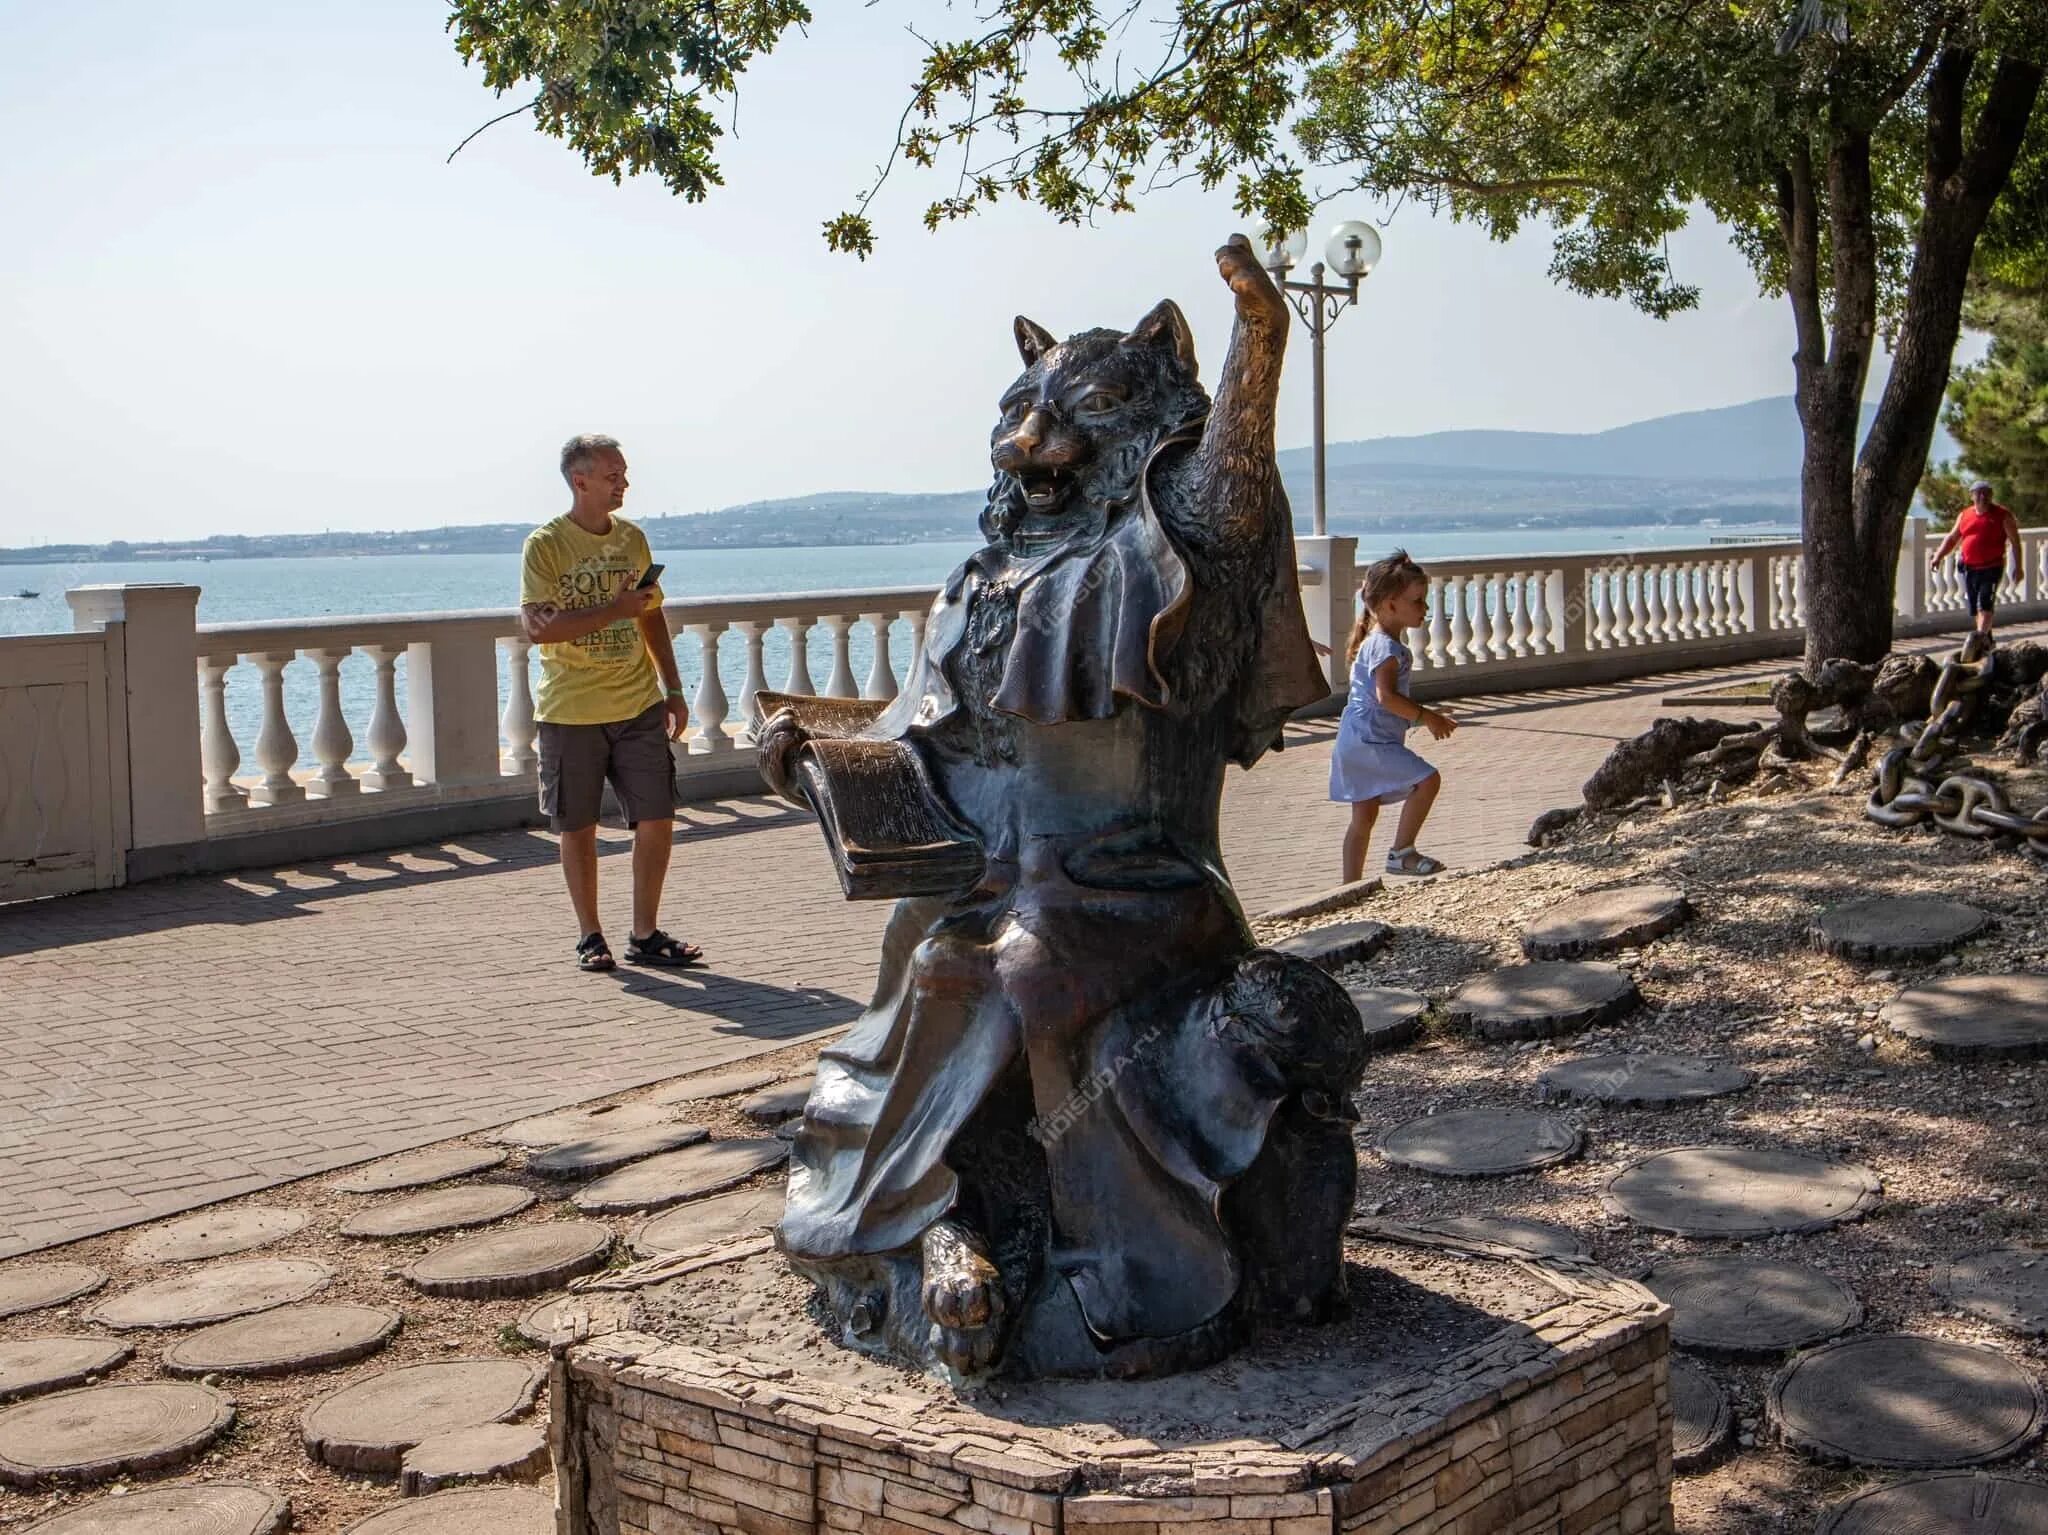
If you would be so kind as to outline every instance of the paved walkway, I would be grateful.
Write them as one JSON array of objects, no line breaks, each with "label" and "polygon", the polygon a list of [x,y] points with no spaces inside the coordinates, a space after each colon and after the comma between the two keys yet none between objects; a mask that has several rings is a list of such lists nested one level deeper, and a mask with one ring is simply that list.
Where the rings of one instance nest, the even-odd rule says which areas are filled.
[{"label": "paved walkway", "polygon": [[[715,971],[583,977],[569,968],[566,906],[548,837],[511,831],[425,848],[234,876],[185,879],[4,909],[0,921],[0,1257],[22,1253],[769,1050],[849,1021],[865,998],[885,907],[841,900],[810,819],[767,799],[741,799],[686,810],[669,887],[669,925],[705,944]],[[1456,867],[1514,856],[1534,815],[1578,798],[1578,786],[1616,740],[1648,727],[1667,692],[1694,690],[1715,674],[1470,701],[1455,707],[1465,726],[1450,742],[1426,747],[1447,781],[1424,846]],[[1258,911],[1334,885],[1344,812],[1325,796],[1331,721],[1292,730],[1288,749],[1228,783],[1225,852],[1247,910]],[[606,843],[603,896],[623,937],[624,836]]]}]

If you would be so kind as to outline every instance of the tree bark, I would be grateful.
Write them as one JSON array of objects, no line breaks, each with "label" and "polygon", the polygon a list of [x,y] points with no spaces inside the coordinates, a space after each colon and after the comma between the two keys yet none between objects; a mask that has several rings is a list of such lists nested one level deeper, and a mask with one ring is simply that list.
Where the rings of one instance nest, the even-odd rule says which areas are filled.
[{"label": "tree bark", "polygon": [[1780,176],[1780,200],[1798,345],[1795,355],[1798,406],[1804,433],[1802,480],[1803,559],[1808,623],[1805,663],[1809,673],[1831,658],[1879,662],[1892,645],[1895,571],[1904,525],[1932,440],[1959,331],[1964,290],[1978,237],[2017,157],[2044,76],[2040,66],[2010,57],[1999,59],[1966,147],[1964,142],[1965,95],[1977,58],[1968,48],[1945,47],[1929,70],[1923,208],[1890,375],[1860,456],[1854,450],[1863,390],[1875,341],[1876,253],[1871,204],[1869,132],[1838,130],[1827,157],[1827,215],[1833,262],[1831,315],[1825,328],[1820,317],[1820,202],[1808,151],[1802,146]]}]

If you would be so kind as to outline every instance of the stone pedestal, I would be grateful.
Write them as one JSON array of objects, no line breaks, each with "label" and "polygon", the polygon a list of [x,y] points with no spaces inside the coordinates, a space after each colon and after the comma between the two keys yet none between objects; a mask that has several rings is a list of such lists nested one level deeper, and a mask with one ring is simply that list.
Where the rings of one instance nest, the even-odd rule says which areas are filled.
[{"label": "stone pedestal", "polygon": [[[777,1259],[758,1255],[684,1281],[710,1288],[679,1307],[643,1294],[634,1325],[689,1327],[690,1345],[631,1330],[555,1352],[553,1426],[564,1535],[801,1535],[838,1530],[873,1535],[1338,1535],[1602,1535],[1670,1531],[1671,1423],[1667,1312],[1647,1291],[1588,1264],[1391,1228],[1395,1239],[1351,1244],[1355,1315],[1326,1329],[1277,1331],[1215,1369],[1158,1381],[1002,1383],[967,1395],[852,1355],[800,1328],[760,1325],[776,1302]],[[748,1315],[745,1337],[690,1321]]]}]

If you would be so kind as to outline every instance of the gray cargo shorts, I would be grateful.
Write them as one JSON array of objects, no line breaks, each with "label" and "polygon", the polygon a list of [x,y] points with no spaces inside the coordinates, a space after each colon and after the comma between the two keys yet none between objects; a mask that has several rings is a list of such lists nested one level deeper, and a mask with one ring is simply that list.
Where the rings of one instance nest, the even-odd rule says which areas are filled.
[{"label": "gray cargo shorts", "polygon": [[594,826],[600,818],[605,782],[611,782],[629,827],[643,820],[672,819],[677,801],[674,768],[666,732],[666,708],[659,702],[629,720],[602,724],[538,723],[539,805],[556,833]]}]

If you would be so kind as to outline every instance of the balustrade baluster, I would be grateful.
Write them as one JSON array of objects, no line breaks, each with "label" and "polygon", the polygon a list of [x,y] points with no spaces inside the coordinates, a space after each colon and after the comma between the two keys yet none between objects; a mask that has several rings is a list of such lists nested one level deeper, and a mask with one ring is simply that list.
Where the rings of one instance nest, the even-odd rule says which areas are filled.
[{"label": "balustrade baluster", "polygon": [[736,625],[744,636],[746,647],[746,673],[741,692],[740,712],[750,739],[757,738],[763,722],[758,694],[767,687],[764,662],[764,640],[766,632],[775,625],[771,622],[756,620],[743,620]]},{"label": "balustrade baluster", "polygon": [[1612,642],[1610,629],[1609,590],[1610,573],[1605,567],[1594,567],[1586,572],[1588,599],[1589,637],[1590,648],[1598,650],[1610,648]]},{"label": "balustrade baluster", "polygon": [[1546,572],[1533,572],[1524,593],[1529,604],[1528,635],[1527,639],[1530,655],[1540,656],[1552,653],[1549,593],[1550,574]]},{"label": "balustrade baluster", "polygon": [[1482,658],[1500,661],[1508,659],[1510,654],[1508,643],[1509,617],[1507,606],[1511,577],[1504,574],[1497,576],[1489,574],[1476,578],[1483,626]]},{"label": "balustrade baluster", "polygon": [[508,655],[506,700],[500,722],[501,732],[508,746],[507,763],[510,776],[522,776],[537,772],[538,756],[536,745],[538,727],[534,717],[529,661],[531,642],[515,635],[505,640]]},{"label": "balustrade baluster", "polygon": [[224,701],[224,677],[239,660],[233,653],[201,656],[198,661],[202,692],[201,728],[201,753],[205,784],[204,803],[207,814],[244,807],[247,793],[231,781],[240,763],[240,754],[227,719]]},{"label": "balustrade baluster", "polygon": [[407,728],[395,697],[395,662],[409,648],[402,644],[363,646],[363,653],[372,660],[375,670],[375,698],[366,741],[372,756],[372,767],[360,780],[368,787],[382,791],[409,788],[414,782],[412,773],[398,762],[408,742]]},{"label": "balustrade baluster", "polygon": [[250,803],[279,805],[303,801],[306,790],[292,778],[290,771],[300,752],[289,723],[283,698],[283,670],[297,655],[292,651],[257,653],[249,657],[261,673],[262,725],[255,746],[255,761],[265,776],[250,790]]},{"label": "balustrade baluster", "polygon": [[1693,562],[1685,561],[1676,566],[1676,578],[1678,586],[1680,618],[1679,622],[1680,638],[1689,641],[1700,637],[1697,579],[1697,569]]},{"label": "balustrade baluster", "polygon": [[1449,587],[1447,577],[1437,576],[1430,578],[1428,631],[1428,664],[1430,669],[1441,669],[1451,665],[1449,619],[1448,615]]},{"label": "balustrade baluster", "polygon": [[1644,642],[1643,617],[1644,611],[1642,589],[1645,573],[1641,567],[1624,565],[1617,572],[1619,605],[1618,641],[1627,647],[1639,648]]},{"label": "balustrade baluster", "polygon": [[1472,642],[1472,630],[1468,617],[1466,604],[1467,578],[1453,575],[1446,580],[1446,593],[1450,606],[1450,651],[1453,666],[1463,666],[1471,664],[1478,658]]},{"label": "balustrade baluster", "polygon": [[1665,634],[1663,591],[1665,568],[1661,565],[1644,567],[1642,579],[1644,590],[1644,630],[1646,642],[1653,645],[1664,644],[1669,637]]},{"label": "balustrade baluster", "polygon": [[906,679],[914,673],[923,656],[928,612],[925,608],[904,611],[900,616],[909,623],[911,632],[909,657],[906,663]]},{"label": "balustrade baluster", "polygon": [[775,621],[791,634],[791,656],[787,677],[782,691],[796,696],[817,696],[817,690],[808,667],[808,635],[812,620],[801,616],[790,616]]},{"label": "balustrade baluster", "polygon": [[1530,583],[1527,572],[1516,571],[1510,575],[1503,590],[1503,598],[1513,597],[1507,648],[1514,658],[1523,658],[1530,654],[1529,644],[1530,630],[1528,608]]},{"label": "balustrade baluster", "polygon": [[826,697],[854,698],[859,696],[858,687],[852,672],[850,658],[850,631],[853,620],[850,615],[827,614],[823,620],[830,630],[833,650],[832,669],[826,688]]},{"label": "balustrade baluster", "polygon": [[339,684],[339,664],[352,652],[346,647],[303,651],[303,655],[314,661],[318,671],[319,703],[312,743],[315,761],[320,764],[304,788],[310,796],[329,798],[358,794],[360,786],[345,766],[355,745],[342,709]]},{"label": "balustrade baluster", "polygon": [[1729,631],[1729,616],[1726,586],[1726,567],[1722,563],[1709,561],[1705,568],[1710,613],[1709,630],[1714,637],[1725,636]]},{"label": "balustrade baluster", "polygon": [[729,701],[719,673],[719,639],[726,626],[725,621],[709,621],[701,623],[689,623],[684,628],[699,641],[701,674],[699,687],[692,708],[697,734],[691,749],[698,752],[714,754],[733,750],[735,742],[723,729],[729,714]]},{"label": "balustrade baluster", "polygon": [[860,618],[870,627],[874,642],[874,655],[868,678],[861,695],[869,700],[888,700],[895,697],[898,687],[890,651],[890,626],[893,615],[882,613],[863,613]]},{"label": "balustrade baluster", "polygon": [[1780,555],[1771,559],[1771,625],[1774,630],[1782,630],[1791,627],[1791,608],[1790,579],[1787,560]]}]

